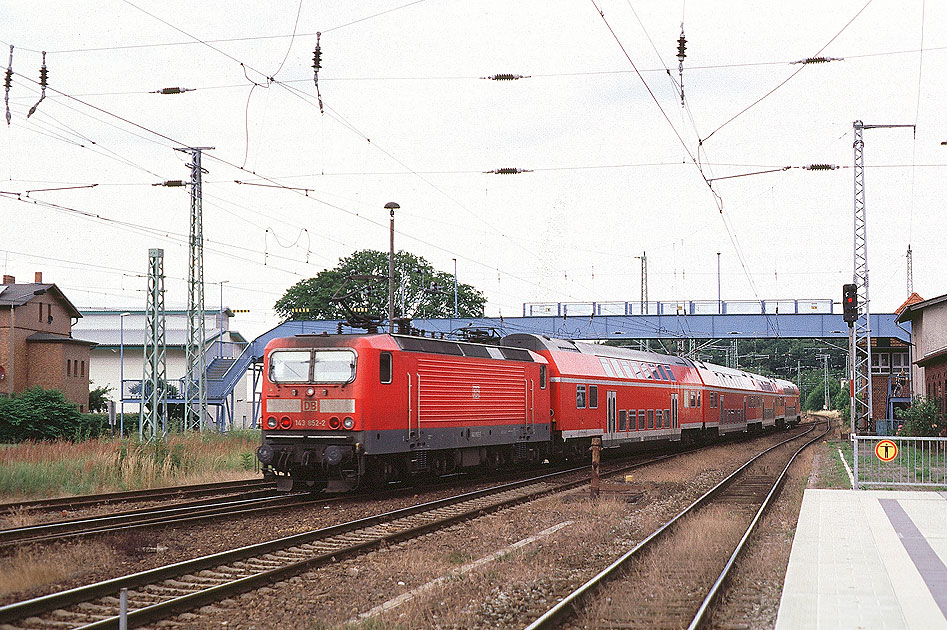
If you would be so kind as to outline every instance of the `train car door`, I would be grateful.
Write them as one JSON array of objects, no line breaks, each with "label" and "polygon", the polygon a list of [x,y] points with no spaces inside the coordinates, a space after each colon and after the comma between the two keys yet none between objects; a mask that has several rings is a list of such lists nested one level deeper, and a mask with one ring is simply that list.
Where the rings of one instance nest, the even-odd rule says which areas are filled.
[{"label": "train car door", "polygon": [[679,425],[678,416],[679,395],[676,393],[671,394],[671,429],[677,429]]},{"label": "train car door", "polygon": [[616,431],[617,401],[617,392],[613,390],[609,390],[607,393],[607,426],[606,428],[609,439],[614,439]]},{"label": "train car door", "polygon": [[718,398],[718,404],[720,412],[720,418],[719,420],[720,430],[722,433],[723,429],[722,428],[725,423],[725,419],[724,398],[723,394],[720,394]]}]

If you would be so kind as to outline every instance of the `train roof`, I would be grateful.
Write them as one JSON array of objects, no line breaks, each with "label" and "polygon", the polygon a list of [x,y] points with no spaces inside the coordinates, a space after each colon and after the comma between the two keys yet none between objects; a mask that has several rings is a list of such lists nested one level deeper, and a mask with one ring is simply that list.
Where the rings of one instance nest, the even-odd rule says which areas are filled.
[{"label": "train roof", "polygon": [[521,347],[537,352],[545,350],[551,352],[571,352],[611,358],[632,360],[640,362],[690,367],[694,364],[689,360],[681,357],[653,352],[640,351],[625,347],[604,345],[564,339],[552,338],[546,336],[522,333],[504,336],[500,341],[506,345]]},{"label": "train roof", "polygon": [[725,387],[766,391],[774,393],[798,393],[796,386],[787,381],[782,381],[737,369],[671,355],[636,350],[626,347],[605,345],[554,338],[542,335],[519,333],[503,337],[501,341],[505,344],[526,348],[534,351],[569,352],[658,364],[683,366],[696,368],[704,384]]},{"label": "train roof", "polygon": [[520,347],[511,347],[407,335],[380,333],[373,334],[338,335],[318,334],[303,334],[271,340],[266,349],[294,347],[301,348],[309,346],[328,347],[350,347],[357,344],[364,344],[384,350],[399,349],[408,352],[419,352],[460,357],[468,357],[542,363],[547,363],[546,359],[540,355]]}]

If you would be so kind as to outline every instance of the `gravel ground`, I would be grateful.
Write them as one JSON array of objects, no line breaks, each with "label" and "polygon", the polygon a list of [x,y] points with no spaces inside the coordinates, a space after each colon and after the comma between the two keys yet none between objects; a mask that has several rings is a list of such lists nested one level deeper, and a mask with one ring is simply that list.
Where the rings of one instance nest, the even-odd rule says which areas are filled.
[{"label": "gravel ground", "polygon": [[[192,628],[423,628],[521,628],[595,573],[741,464],[745,457],[777,439],[769,436],[747,444],[722,445],[635,472],[631,480],[606,483],[601,500],[590,502],[585,491],[545,499],[462,524],[284,581],[161,624]],[[131,534],[55,549],[22,550],[16,557],[0,559],[0,575],[12,565],[39,560],[73,569],[34,588],[10,588],[0,598],[2,604],[240,546],[305,531],[456,493],[447,488],[418,492],[417,496],[369,503],[355,501],[329,507],[285,509],[264,517],[237,519],[206,526]],[[810,457],[798,463],[766,530],[771,533],[751,555],[768,559],[761,565],[778,565],[778,571],[761,577],[751,573],[744,579],[764,584],[753,592],[760,623],[751,628],[772,628],[785,567],[777,552],[788,556],[801,494],[811,464]],[[401,605],[359,620],[364,614],[398,596],[407,597]],[[562,527],[516,549],[508,546],[557,526]],[[475,568],[467,565],[488,558]]]},{"label": "gravel ground", "polygon": [[[749,444],[723,445],[634,472],[631,481],[607,483],[601,499],[592,503],[585,490],[545,499],[479,519],[287,580],[265,589],[219,603],[178,619],[176,623],[191,628],[239,628],[244,630],[270,628],[439,628],[446,629],[523,627],[564,595],[586,580],[720,480],[775,438],[767,437]],[[398,606],[363,619],[359,617],[399,596],[407,599]],[[558,526],[558,530],[514,550],[505,551],[510,545]],[[466,565],[498,553],[497,557],[471,569]]]}]

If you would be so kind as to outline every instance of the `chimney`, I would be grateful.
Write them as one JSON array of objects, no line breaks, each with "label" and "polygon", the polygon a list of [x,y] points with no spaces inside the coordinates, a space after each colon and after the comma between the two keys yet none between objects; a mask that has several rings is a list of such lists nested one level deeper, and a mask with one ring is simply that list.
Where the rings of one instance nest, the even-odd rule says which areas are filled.
[{"label": "chimney", "polygon": [[43,283],[42,272],[38,271],[39,272],[35,272],[35,278],[34,282],[37,283]]},{"label": "chimney", "polygon": [[15,277],[11,275],[4,274],[2,284],[6,285],[10,285],[15,284]]}]

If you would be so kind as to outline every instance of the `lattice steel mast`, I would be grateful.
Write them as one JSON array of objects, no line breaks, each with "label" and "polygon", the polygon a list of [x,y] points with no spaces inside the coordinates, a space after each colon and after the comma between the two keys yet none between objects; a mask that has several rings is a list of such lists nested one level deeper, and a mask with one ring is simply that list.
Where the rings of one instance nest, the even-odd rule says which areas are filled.
[{"label": "lattice steel mast", "polygon": [[185,387],[185,411],[184,430],[202,430],[206,427],[207,405],[205,347],[206,343],[205,332],[203,254],[202,210],[201,204],[202,198],[201,183],[204,170],[201,166],[201,152],[214,147],[194,147],[177,149],[191,154],[191,178],[187,322],[187,338],[185,348],[187,371]]},{"label": "lattice steel mast", "polygon": [[851,414],[852,430],[870,431],[872,419],[871,352],[870,310],[868,276],[868,253],[867,242],[863,142],[863,129],[914,127],[914,125],[865,125],[861,120],[853,122],[854,134],[854,266],[853,281],[857,289],[858,318],[851,329],[850,340],[850,353],[852,364],[852,387]]},{"label": "lattice steel mast", "polygon": [[139,437],[143,442],[163,437],[167,426],[166,351],[165,303],[164,294],[163,249],[149,249],[148,291],[146,312],[143,371],[141,398],[142,402],[139,414]]},{"label": "lattice steel mast", "polygon": [[914,292],[913,285],[913,268],[912,251],[911,246],[909,243],[908,246],[906,255],[907,267],[907,296],[909,297]]},{"label": "lattice steel mast", "polygon": [[641,287],[640,310],[640,314],[648,314],[648,289],[647,266],[647,259],[646,252],[643,252],[642,256],[634,258],[641,259]]}]

